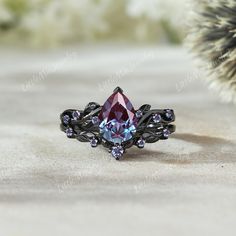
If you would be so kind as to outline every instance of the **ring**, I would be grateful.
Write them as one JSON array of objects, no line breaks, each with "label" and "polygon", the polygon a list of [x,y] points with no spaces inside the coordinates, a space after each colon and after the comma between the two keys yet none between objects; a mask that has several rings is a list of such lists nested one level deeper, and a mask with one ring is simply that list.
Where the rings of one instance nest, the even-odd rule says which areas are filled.
[{"label": "ring", "polygon": [[137,110],[135,110],[129,99],[124,95],[123,90],[118,86],[102,107],[98,103],[92,102],[88,103],[84,110],[69,109],[64,111],[60,116],[61,122],[61,130],[66,133],[67,137],[70,138],[76,139],[81,142],[90,142],[91,147],[95,148],[100,144],[109,149],[109,151],[116,160],[118,160],[122,157],[126,150],[134,145],[141,149],[145,147],[145,143],[154,143],[160,140],[168,139],[171,133],[175,132],[175,125],[171,123],[175,122],[175,115],[173,109],[151,109],[151,106],[147,104],[143,105]]}]

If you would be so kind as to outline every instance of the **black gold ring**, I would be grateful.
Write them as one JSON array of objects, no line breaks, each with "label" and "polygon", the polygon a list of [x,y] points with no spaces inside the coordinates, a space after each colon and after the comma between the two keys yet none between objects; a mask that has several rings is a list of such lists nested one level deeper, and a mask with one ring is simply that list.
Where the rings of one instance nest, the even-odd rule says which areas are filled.
[{"label": "black gold ring", "polygon": [[67,137],[70,138],[76,139],[81,142],[90,142],[91,147],[96,147],[100,144],[109,149],[113,157],[118,160],[121,158],[126,150],[134,145],[140,148],[144,148],[145,143],[153,143],[162,140],[168,139],[170,135],[175,131],[175,125],[171,123],[175,122],[175,115],[173,109],[151,109],[151,106],[147,104],[143,105],[136,111],[128,98],[123,94],[123,90],[121,88],[117,87],[112,94],[102,106],[94,102],[90,102],[85,108],[84,110],[68,109],[63,112],[60,117],[61,121],[61,130],[66,133]]}]

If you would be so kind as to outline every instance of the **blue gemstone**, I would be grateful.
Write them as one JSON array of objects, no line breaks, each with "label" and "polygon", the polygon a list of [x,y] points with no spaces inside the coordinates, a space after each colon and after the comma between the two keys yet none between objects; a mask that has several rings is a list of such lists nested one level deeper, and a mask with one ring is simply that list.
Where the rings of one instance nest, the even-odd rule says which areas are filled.
[{"label": "blue gemstone", "polygon": [[106,120],[103,120],[99,127],[100,127],[100,133],[102,134],[103,138],[115,144],[120,144],[131,139],[136,131],[136,127],[134,124],[130,123],[130,120],[122,122],[119,121],[115,119],[108,121],[108,119],[104,119]]}]

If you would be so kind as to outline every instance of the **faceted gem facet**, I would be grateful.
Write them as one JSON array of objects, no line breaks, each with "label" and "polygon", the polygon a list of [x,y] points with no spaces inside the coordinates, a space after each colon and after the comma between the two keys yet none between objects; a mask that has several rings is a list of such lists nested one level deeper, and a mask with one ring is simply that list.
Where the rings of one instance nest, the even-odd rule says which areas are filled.
[{"label": "faceted gem facet", "polygon": [[154,119],[152,120],[156,123],[159,123],[161,120],[161,115],[159,114],[154,114],[152,118]]},{"label": "faceted gem facet", "polygon": [[90,141],[91,147],[94,147],[92,148],[97,147],[98,143],[98,140],[97,139],[93,137]]},{"label": "faceted gem facet", "polygon": [[79,111],[73,111],[72,116],[74,120],[78,120],[79,119],[81,114],[80,113]]},{"label": "faceted gem facet", "polygon": [[73,137],[74,133],[72,128],[67,128],[66,130],[66,134],[68,138],[69,138]]},{"label": "faceted gem facet", "polygon": [[124,152],[124,149],[119,145],[113,147],[112,148],[111,152],[113,157],[118,160],[121,158]]},{"label": "faceted gem facet", "polygon": [[67,125],[68,125],[70,121],[70,117],[68,115],[64,115],[66,116],[63,116],[63,123]]},{"label": "faceted gem facet", "polygon": [[101,122],[99,126],[101,136],[106,140],[115,144],[120,144],[131,139],[132,139],[133,135],[136,131],[137,124],[137,120],[133,106],[127,97],[123,94],[121,90],[116,90],[107,100],[104,104],[102,109],[98,117]]},{"label": "faceted gem facet", "polygon": [[138,148],[144,148],[145,144],[145,140],[141,138],[137,141],[137,144]]},{"label": "faceted gem facet", "polygon": [[170,132],[168,129],[164,129],[163,132],[163,136],[166,138],[168,138],[171,133]]},{"label": "faceted gem facet", "polygon": [[172,111],[168,109],[167,111],[166,109],[165,117],[166,115],[167,119],[172,120],[173,119],[173,115]]},{"label": "faceted gem facet", "polygon": [[96,125],[99,123],[99,118],[97,116],[93,116],[95,117],[92,117],[92,122],[95,126]]},{"label": "faceted gem facet", "polygon": [[136,115],[137,118],[141,118],[143,114],[141,110],[138,110],[135,115]]}]

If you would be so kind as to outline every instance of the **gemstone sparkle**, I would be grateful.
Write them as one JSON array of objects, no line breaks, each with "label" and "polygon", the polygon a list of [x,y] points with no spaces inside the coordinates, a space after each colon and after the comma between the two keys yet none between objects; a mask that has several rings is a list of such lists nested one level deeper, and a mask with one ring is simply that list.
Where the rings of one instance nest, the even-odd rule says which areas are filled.
[{"label": "gemstone sparkle", "polygon": [[165,116],[169,119],[172,120],[173,118],[173,114],[171,110],[166,110]]},{"label": "gemstone sparkle", "polygon": [[111,152],[113,157],[117,160],[119,160],[122,156],[124,153],[124,149],[119,145],[113,147],[112,148]]},{"label": "gemstone sparkle", "polygon": [[155,114],[154,113],[153,118],[154,123],[159,123],[161,120],[161,115],[159,114]]},{"label": "gemstone sparkle", "polygon": [[135,115],[136,115],[137,118],[141,118],[143,114],[141,110],[138,110]]},{"label": "gemstone sparkle", "polygon": [[97,147],[98,143],[98,140],[97,139],[93,137],[90,141],[91,148],[92,147],[94,148]]},{"label": "gemstone sparkle", "polygon": [[67,125],[68,125],[70,121],[70,117],[67,115],[66,114],[63,118],[63,123]]},{"label": "gemstone sparkle", "polygon": [[97,116],[93,116],[95,117],[91,117],[93,118],[91,119],[93,124],[96,125],[99,123],[99,118]]},{"label": "gemstone sparkle", "polygon": [[163,136],[166,138],[168,138],[170,134],[170,131],[168,129],[164,129],[163,132]]},{"label": "gemstone sparkle", "polygon": [[138,148],[141,148],[139,149],[144,148],[145,144],[145,140],[141,138],[137,141],[137,144]]},{"label": "gemstone sparkle", "polygon": [[79,111],[73,111],[72,116],[74,120],[78,120],[79,119],[81,114],[80,113]]},{"label": "gemstone sparkle", "polygon": [[74,133],[72,128],[67,128],[66,130],[66,134],[68,138],[69,138],[73,137]]}]

